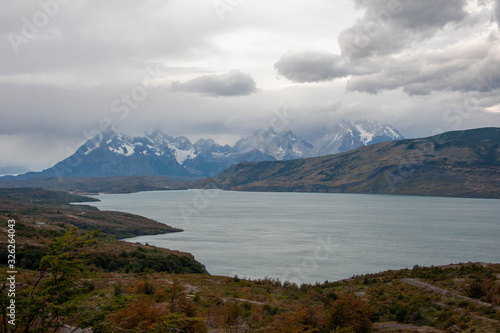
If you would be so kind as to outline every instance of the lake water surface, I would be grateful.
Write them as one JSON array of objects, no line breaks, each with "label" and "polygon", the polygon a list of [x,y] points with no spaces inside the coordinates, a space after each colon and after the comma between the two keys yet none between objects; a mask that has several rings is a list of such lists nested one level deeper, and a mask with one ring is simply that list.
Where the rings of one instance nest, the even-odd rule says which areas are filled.
[{"label": "lake water surface", "polygon": [[129,194],[104,194],[97,196],[102,202],[90,203],[102,210],[117,210],[141,215],[186,230],[180,233],[135,237],[126,241],[139,242],[192,253],[204,265],[211,274],[255,278],[269,277],[301,283],[333,281],[359,274],[374,273],[385,270],[473,261],[500,262],[500,200],[381,195],[304,193],[275,193],[188,190],[144,192]]}]

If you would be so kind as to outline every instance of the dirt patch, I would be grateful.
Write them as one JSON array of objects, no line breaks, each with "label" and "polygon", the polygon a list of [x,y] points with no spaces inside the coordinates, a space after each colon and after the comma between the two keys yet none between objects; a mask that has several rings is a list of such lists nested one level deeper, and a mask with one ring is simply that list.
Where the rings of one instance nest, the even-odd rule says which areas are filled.
[{"label": "dirt patch", "polygon": [[394,323],[375,323],[372,332],[404,332],[411,333],[409,332],[422,333],[437,333],[452,332],[447,330],[442,330],[435,328],[424,326],[410,325],[406,324]]},{"label": "dirt patch", "polygon": [[433,291],[434,292],[461,299],[479,306],[496,309],[496,311],[500,311],[500,306],[495,306],[491,304],[474,299],[443,289],[417,279],[409,278],[405,278],[401,280],[404,283],[421,288]]}]

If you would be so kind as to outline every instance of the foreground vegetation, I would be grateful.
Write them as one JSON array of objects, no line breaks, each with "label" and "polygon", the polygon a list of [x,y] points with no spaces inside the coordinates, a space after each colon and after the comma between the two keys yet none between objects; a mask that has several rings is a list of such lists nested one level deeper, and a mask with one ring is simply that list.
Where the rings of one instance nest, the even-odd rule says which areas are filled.
[{"label": "foreground vegetation", "polygon": [[[84,260],[84,254],[92,252],[91,237],[71,232],[52,244],[47,255],[43,257],[38,270],[21,269],[18,274],[19,290],[16,297],[18,308],[16,327],[5,325],[5,332],[23,332],[27,326],[29,332],[56,332],[64,325],[71,327],[92,328],[93,332],[371,332],[416,332],[426,326],[439,329],[424,328],[426,332],[438,332],[442,329],[457,332],[500,332],[499,289],[498,277],[500,273],[500,265],[467,264],[444,267],[420,268],[355,277],[341,281],[299,286],[270,279],[254,280],[196,274],[173,274],[151,270],[127,273],[124,267],[106,271],[96,265]],[[452,293],[446,295],[406,283],[408,277],[446,288]],[[61,252],[61,244],[67,244],[69,239],[71,243],[84,245],[85,251]],[[4,289],[0,300],[2,308],[6,309],[8,299]],[[455,294],[471,296],[470,300],[459,299]],[[476,304],[477,300],[488,302],[487,306]],[[1,279],[5,281],[6,269],[2,269]]]},{"label": "foreground vegetation", "polygon": [[[46,209],[50,211],[66,199],[51,200],[55,194],[41,192],[51,203],[30,203],[32,209],[9,212],[3,206],[0,215],[0,282],[3,286],[0,298],[0,332],[69,332],[76,328],[88,328],[95,332],[451,332],[500,332],[500,264],[469,263],[437,267],[423,267],[358,276],[342,281],[299,285],[272,279],[248,280],[237,277],[212,276],[189,254],[138,244],[132,244],[115,239],[112,228],[109,234],[76,228],[67,217],[67,211],[52,219],[40,213]],[[16,326],[8,324],[9,295],[7,237],[8,222],[11,218],[16,220]],[[20,204],[24,199],[18,197],[9,205]],[[29,201],[38,196],[33,192],[29,192]]]}]

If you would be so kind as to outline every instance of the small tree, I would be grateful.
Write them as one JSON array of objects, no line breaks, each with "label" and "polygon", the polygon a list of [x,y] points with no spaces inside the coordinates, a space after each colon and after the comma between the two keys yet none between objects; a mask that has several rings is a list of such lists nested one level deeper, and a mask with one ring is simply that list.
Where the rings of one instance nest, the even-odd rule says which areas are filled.
[{"label": "small tree", "polygon": [[480,299],[486,294],[485,290],[481,281],[476,281],[472,282],[468,289],[467,294],[468,296],[473,298]]},{"label": "small tree", "polygon": [[341,297],[335,302],[334,302],[329,312],[329,322],[328,329],[340,332],[350,332],[361,333],[370,332],[372,327],[371,317],[375,311],[364,299],[354,297],[350,295],[346,295]]},{"label": "small tree", "polygon": [[140,297],[142,298],[131,301],[124,307],[109,317],[108,327],[110,331],[115,332],[123,331],[125,332],[129,331],[140,332],[149,332],[160,322],[162,317],[168,315],[168,309],[159,305],[144,295]]},{"label": "small tree", "polygon": [[277,315],[274,320],[270,332],[275,333],[291,333],[308,332],[312,333],[315,332],[319,332],[319,329],[315,328],[312,322],[312,318],[305,308],[299,305],[298,307],[286,312]]},{"label": "small tree", "polygon": [[[79,235],[76,228],[72,228],[64,235],[49,243],[49,251],[41,260],[37,279],[33,284],[19,292],[16,300],[18,312],[15,326],[9,326],[10,332],[56,332],[66,324],[72,324],[84,309],[78,302],[77,296],[88,289],[78,284],[87,267],[88,246],[93,243],[93,239],[100,231]],[[5,297],[1,297],[2,313],[6,305],[4,301]],[[4,326],[7,319],[3,315]]]}]

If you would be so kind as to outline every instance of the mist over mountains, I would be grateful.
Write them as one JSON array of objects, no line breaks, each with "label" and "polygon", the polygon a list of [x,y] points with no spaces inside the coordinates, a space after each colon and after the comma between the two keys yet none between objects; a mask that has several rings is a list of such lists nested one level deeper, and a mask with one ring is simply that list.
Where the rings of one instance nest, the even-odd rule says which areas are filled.
[{"label": "mist over mountains", "polygon": [[364,146],[381,142],[402,139],[401,134],[392,126],[372,121],[342,121],[330,131],[311,143],[290,131],[276,132],[273,128],[259,129],[250,136],[241,139],[233,146],[221,145],[210,139],[201,139],[194,143],[184,136],[172,137],[159,130],[148,132],[139,137],[131,137],[111,130],[98,135],[81,146],[74,154],[50,168],[39,172],[29,172],[14,178],[25,179],[39,177],[101,177],[124,176],[163,176],[179,179],[199,178],[215,176],[231,166],[243,161],[251,162],[289,160],[340,153]]}]

